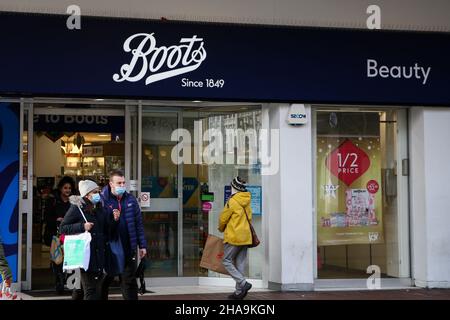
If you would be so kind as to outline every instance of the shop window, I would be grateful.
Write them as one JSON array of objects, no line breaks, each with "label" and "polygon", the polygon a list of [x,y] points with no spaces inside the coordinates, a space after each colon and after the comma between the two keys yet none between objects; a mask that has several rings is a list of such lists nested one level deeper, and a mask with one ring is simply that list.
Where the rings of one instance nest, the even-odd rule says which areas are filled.
[{"label": "shop window", "polygon": [[[261,108],[245,108],[239,107],[235,111],[209,112],[184,112],[183,126],[194,138],[194,126],[195,120],[201,129],[202,134],[212,129],[221,133],[223,138],[223,149],[221,153],[214,155],[223,159],[223,163],[207,164],[204,158],[201,164],[184,164],[183,169],[184,177],[183,181],[184,185],[183,212],[184,276],[193,276],[225,277],[225,276],[199,267],[202,251],[208,234],[213,234],[223,238],[223,234],[217,230],[219,216],[224,206],[231,180],[238,175],[246,180],[254,200],[252,208],[254,213],[252,222],[258,235],[262,235],[262,221],[261,202],[256,200],[261,199],[262,189],[258,155],[252,153],[250,144],[254,142],[251,132],[258,134],[261,127]],[[247,274],[251,279],[262,279],[263,254],[262,245],[249,251],[248,255]],[[233,141],[227,133],[227,129],[242,129],[247,136],[240,135]],[[210,141],[203,141],[203,151],[209,146]],[[227,158],[232,153],[232,159],[228,163]],[[195,152],[193,144],[191,155]]]},{"label": "shop window", "polygon": [[355,112],[346,112],[338,110],[316,112],[316,191],[318,260],[318,279],[341,278],[368,278],[367,269],[370,265],[378,266],[382,277],[409,277],[409,257],[407,215],[406,205],[398,205],[407,198],[407,188],[398,189],[401,179],[408,178],[398,174],[399,157],[402,153],[401,146],[406,145],[406,141],[399,141],[399,130],[406,130],[398,125],[400,117],[405,114],[394,110]]}]

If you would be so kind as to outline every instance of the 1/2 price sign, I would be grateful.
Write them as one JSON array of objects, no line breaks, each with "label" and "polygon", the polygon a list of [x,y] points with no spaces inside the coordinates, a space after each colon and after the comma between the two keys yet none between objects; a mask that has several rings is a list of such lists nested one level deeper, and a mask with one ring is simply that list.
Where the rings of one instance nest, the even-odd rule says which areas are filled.
[{"label": "1/2 price sign", "polygon": [[369,168],[371,164],[370,159],[366,152],[357,146],[350,140],[346,140],[329,154],[326,159],[326,165],[332,174],[348,186],[349,186],[356,180],[362,176]]}]

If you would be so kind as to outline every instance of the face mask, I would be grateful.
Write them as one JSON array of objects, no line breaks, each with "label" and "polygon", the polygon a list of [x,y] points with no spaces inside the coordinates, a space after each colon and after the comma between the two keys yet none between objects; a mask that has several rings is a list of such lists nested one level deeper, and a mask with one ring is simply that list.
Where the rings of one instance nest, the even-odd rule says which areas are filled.
[{"label": "face mask", "polygon": [[93,194],[91,200],[91,201],[94,205],[98,203],[99,201],[100,203],[101,198],[99,193],[95,193],[97,194]]},{"label": "face mask", "polygon": [[126,189],[127,188],[123,187],[118,186],[120,187],[115,187],[115,191],[118,196],[122,196],[125,193]]}]

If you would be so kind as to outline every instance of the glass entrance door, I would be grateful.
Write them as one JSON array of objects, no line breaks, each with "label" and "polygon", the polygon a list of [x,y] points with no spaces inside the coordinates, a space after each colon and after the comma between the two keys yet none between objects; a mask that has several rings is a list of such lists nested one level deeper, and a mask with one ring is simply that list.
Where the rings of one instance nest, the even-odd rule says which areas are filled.
[{"label": "glass entrance door", "polygon": [[[72,194],[78,194],[77,185],[80,180],[90,179],[102,186],[107,185],[108,173],[114,169],[124,169],[125,156],[124,105],[79,103],[60,101],[35,101],[27,113],[31,119],[28,124],[28,136],[23,138],[24,152],[23,161],[23,181],[29,184],[22,184],[22,229],[27,232],[26,253],[23,259],[22,268],[26,265],[26,271],[23,276],[26,281],[25,287],[34,290],[54,290],[59,294],[63,294],[62,266],[50,264],[50,247],[53,236],[58,234],[58,226],[70,204],[67,197],[62,191],[66,185],[70,185]],[[66,178],[72,178],[74,187]],[[25,236],[21,241],[25,246]]]},{"label": "glass entrance door", "polygon": [[172,141],[172,134],[180,125],[180,113],[176,110],[161,110],[143,107],[140,112],[140,149],[139,156],[140,162],[138,166],[141,198],[144,193],[150,196],[150,207],[141,201],[145,231],[148,245],[149,264],[146,275],[152,277],[174,277],[183,275],[182,262],[182,238],[181,234],[182,218],[180,212],[180,208],[182,197],[182,191],[179,187],[182,183],[182,173],[180,168],[173,159],[172,150],[178,140]]}]

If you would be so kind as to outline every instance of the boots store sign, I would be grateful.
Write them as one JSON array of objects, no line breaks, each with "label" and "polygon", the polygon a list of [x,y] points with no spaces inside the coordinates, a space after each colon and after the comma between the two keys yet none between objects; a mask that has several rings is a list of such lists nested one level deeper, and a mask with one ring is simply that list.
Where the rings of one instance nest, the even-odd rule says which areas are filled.
[{"label": "boots store sign", "polygon": [[105,132],[124,133],[124,117],[116,116],[106,116],[84,115],[34,115],[34,127],[36,131],[72,132],[78,132],[82,131],[91,132]]},{"label": "boots store sign", "polygon": [[131,53],[131,59],[130,63],[121,65],[120,72],[113,75],[113,80],[117,82],[127,81],[132,82],[140,81],[145,78],[145,84],[147,85],[158,81],[188,73],[197,69],[207,57],[203,40],[195,35],[189,38],[181,38],[180,45],[173,45],[169,47],[163,46],[157,47],[157,42],[154,33],[149,34],[143,33],[130,36],[125,42],[123,48],[125,52]]},{"label": "boots store sign", "polygon": [[450,58],[450,33],[426,33],[318,28],[221,24],[92,17],[84,16],[82,30],[67,30],[65,15],[43,15],[0,12],[0,29],[9,31],[0,33],[0,96],[63,96],[129,99],[156,99],[249,101],[303,103],[330,103],[428,105],[450,106]]}]

